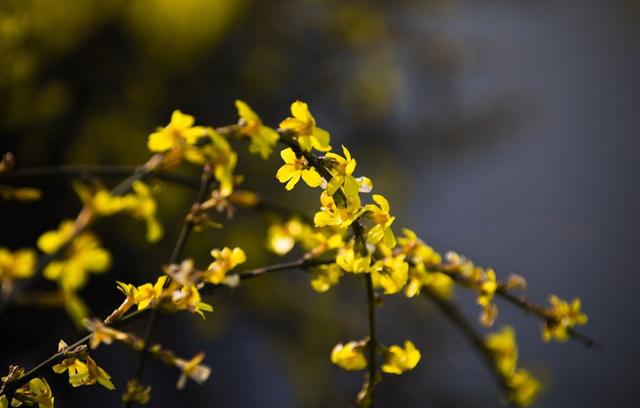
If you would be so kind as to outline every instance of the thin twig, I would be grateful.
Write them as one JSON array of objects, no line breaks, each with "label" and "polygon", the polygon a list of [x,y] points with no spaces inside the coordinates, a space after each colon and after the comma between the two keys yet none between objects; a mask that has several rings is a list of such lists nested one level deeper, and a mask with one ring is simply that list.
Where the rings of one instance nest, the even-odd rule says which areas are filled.
[{"label": "thin twig", "polygon": [[497,369],[495,364],[493,352],[487,347],[485,342],[481,335],[476,331],[470,322],[453,303],[446,300],[440,297],[427,287],[423,287],[422,292],[423,296],[431,301],[447,318],[453,325],[457,327],[467,340],[474,348],[478,352],[482,359],[493,375],[502,392],[508,397],[512,390],[506,379]]},{"label": "thin twig", "polygon": [[[0,180],[4,181],[13,180],[19,180],[37,178],[47,178],[64,176],[71,177],[84,177],[88,176],[111,177],[127,177],[134,173],[136,169],[135,167],[126,165],[57,165],[53,166],[46,166],[32,167],[12,170],[8,172],[0,174]],[[150,176],[157,179],[192,188],[199,188],[200,183],[197,177],[160,171],[148,174],[146,174],[143,178]]]},{"label": "thin twig", "polygon": [[[499,285],[496,291],[496,295],[527,313],[536,316],[546,322],[553,323],[557,323],[555,318],[544,307],[530,302],[524,297],[518,296],[509,291],[504,285]],[[445,264],[438,265],[428,265],[428,270],[443,273],[460,285],[467,288],[474,288],[474,282],[458,272],[456,268]],[[600,350],[602,346],[598,341],[574,328],[569,328],[568,331],[570,338],[586,347],[596,350]]]},{"label": "thin twig", "polygon": [[[325,260],[307,259],[304,257],[297,260],[269,265],[240,272],[236,274],[241,281],[252,279],[269,274],[273,272],[301,268],[305,268],[334,262],[334,260]],[[16,390],[55,364],[64,357],[64,352],[59,352],[52,355],[27,372],[22,376],[6,383],[0,389],[0,395],[10,395]],[[124,326],[143,317],[147,314],[157,309],[148,308],[133,312],[104,326],[115,328],[119,328]],[[207,284],[201,291],[202,294],[211,294],[226,286],[222,285]],[[90,333],[77,341],[67,348],[71,349],[75,348],[88,342],[94,333]]]}]

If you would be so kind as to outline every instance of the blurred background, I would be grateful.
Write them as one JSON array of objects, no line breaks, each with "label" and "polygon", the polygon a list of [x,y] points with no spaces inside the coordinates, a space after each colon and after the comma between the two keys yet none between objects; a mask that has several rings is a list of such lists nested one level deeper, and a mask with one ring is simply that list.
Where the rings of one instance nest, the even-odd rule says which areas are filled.
[{"label": "blurred background", "polygon": [[[502,303],[497,328],[508,321],[517,329],[522,364],[542,379],[545,389],[536,407],[632,406],[640,397],[637,381],[639,321],[635,264],[640,227],[637,214],[639,192],[637,151],[640,50],[638,40],[640,3],[633,1],[398,0],[394,1],[286,0],[110,0],[0,0],[0,152],[13,151],[20,167],[62,164],[140,164],[147,158],[146,135],[166,122],[175,108],[196,116],[198,124],[223,125],[237,121],[233,100],[243,98],[271,125],[276,126],[295,99],[307,100],[321,127],[331,130],[333,146],[347,145],[358,160],[358,174],[373,177],[376,191],[389,196],[399,226],[410,226],[439,251],[458,250],[481,265],[494,267],[501,277],[515,272],[528,278],[530,298],[542,304],[550,292],[565,298],[581,297],[590,321],[584,330],[605,344],[597,353],[573,343],[545,345],[540,338],[538,321]],[[359,281],[347,280],[338,288],[320,296],[311,290],[304,274],[292,272],[257,280],[209,299],[217,310],[205,320],[182,314],[162,319],[154,338],[186,357],[203,350],[214,372],[208,382],[175,392],[176,371],[150,361],[142,380],[153,385],[152,407],[186,405],[288,407],[350,407],[362,377],[330,365],[329,352],[336,342],[362,337],[366,330],[364,294]],[[391,296],[379,313],[381,340],[391,345],[410,337],[423,352],[418,368],[400,377],[387,376],[378,388],[379,406],[498,407],[498,391],[488,370],[458,332],[425,300]],[[95,315],[104,316],[122,298],[112,282],[117,279],[137,283],[152,279],[166,259],[194,191],[161,183],[160,212],[166,236],[153,247],[144,242],[144,225],[119,216],[94,226],[115,259],[110,273],[93,277],[83,293]],[[80,336],[63,311],[13,306],[0,316],[0,368],[16,362],[29,368],[52,352],[60,338],[70,341]],[[26,183],[44,190],[44,200],[29,205],[0,202],[0,246],[33,248],[39,234],[76,215],[81,205],[67,179],[42,179]],[[251,267],[275,262],[264,249],[264,235],[270,218],[243,211],[222,229],[205,231],[191,239],[187,253],[206,265],[210,248],[226,245],[244,247]],[[276,154],[267,162],[248,156],[242,144],[238,172],[247,176],[246,187],[261,190],[271,199],[298,202],[310,214],[317,208],[316,196],[303,188],[288,195],[274,177],[280,161]],[[116,406],[121,395],[96,386],[72,389],[62,376],[49,376],[58,406]],[[118,345],[96,351],[96,358],[111,374],[120,392],[134,369],[136,354]],[[455,296],[473,321],[479,312],[471,295],[459,289]],[[50,282],[37,282],[37,291],[55,288]]]}]

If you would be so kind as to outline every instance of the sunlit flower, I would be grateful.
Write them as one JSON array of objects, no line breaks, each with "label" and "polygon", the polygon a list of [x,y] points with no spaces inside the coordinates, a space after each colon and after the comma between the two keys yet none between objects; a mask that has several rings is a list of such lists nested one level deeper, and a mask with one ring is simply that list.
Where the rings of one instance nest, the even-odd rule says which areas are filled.
[{"label": "sunlit flower", "polygon": [[499,372],[504,376],[511,376],[516,370],[518,358],[518,346],[516,342],[515,332],[511,326],[504,326],[501,330],[487,335],[485,340],[485,344],[489,350],[493,353],[495,364]]},{"label": "sunlit flower", "polygon": [[175,365],[183,372],[179,378],[177,384],[177,389],[183,389],[186,384],[187,379],[189,378],[200,384],[207,380],[211,373],[211,369],[208,366],[200,364],[205,357],[204,353],[199,353],[190,360],[189,361],[178,358],[175,359]]},{"label": "sunlit flower", "polygon": [[269,250],[279,255],[284,255],[291,250],[305,229],[303,223],[297,218],[292,218],[283,224],[277,223],[270,226],[267,232],[266,246]]},{"label": "sunlit flower", "polygon": [[148,185],[138,180],[133,182],[132,186],[133,194],[126,195],[123,200],[126,208],[134,217],[145,221],[147,226],[147,233],[146,237],[149,242],[154,242],[161,238],[163,233],[163,228],[157,218],[157,204]]},{"label": "sunlit flower", "polygon": [[215,260],[209,266],[205,274],[205,280],[210,283],[215,284],[220,284],[224,282],[227,273],[238,265],[246,261],[246,256],[243,250],[237,247],[233,249],[226,247],[221,250],[215,249],[211,251],[211,255]]},{"label": "sunlit flower", "polygon": [[480,293],[477,299],[478,304],[484,308],[480,320],[483,325],[487,326],[491,326],[497,316],[497,306],[492,302],[495,294],[498,288],[495,271],[492,269],[487,269],[482,275],[479,285],[479,291]]},{"label": "sunlit flower", "polygon": [[329,132],[316,126],[316,122],[306,103],[299,101],[295,101],[291,106],[291,112],[294,117],[289,117],[280,123],[280,128],[284,130],[291,130],[296,132],[298,142],[302,150],[309,151],[313,148],[319,151],[328,151],[332,149],[329,144],[330,138]]},{"label": "sunlit flower", "polygon": [[109,191],[103,188],[98,188],[97,190],[93,191],[83,183],[74,183],[74,188],[76,192],[85,206],[91,209],[92,213],[98,216],[110,216],[122,211],[125,207],[124,197],[114,195]]},{"label": "sunlit flower", "polygon": [[258,115],[244,102],[236,99],[235,103],[240,119],[238,124],[240,128],[240,132],[249,137],[251,141],[249,148],[250,153],[258,153],[263,159],[267,159],[271,152],[273,147],[278,140],[279,136],[276,131],[264,125]]},{"label": "sunlit flower", "polygon": [[303,157],[298,158],[292,148],[288,148],[283,150],[282,150],[280,154],[285,163],[285,164],[280,167],[276,175],[277,179],[282,183],[287,183],[285,187],[286,190],[291,190],[298,182],[301,178],[309,187],[317,187],[322,183],[322,179],[316,170],[308,165],[307,160]]},{"label": "sunlit flower", "polygon": [[85,385],[90,385],[98,383],[110,390],[116,389],[110,380],[110,376],[105,370],[98,366],[92,358],[88,355],[83,358],[84,361],[77,357],[72,357],[66,358],[60,363],[53,366],[53,371],[58,374],[62,374],[66,371],[68,372],[70,384],[74,387]]},{"label": "sunlit flower", "polygon": [[352,341],[344,344],[339,343],[332,349],[331,356],[331,362],[346,370],[361,370],[367,368],[367,361],[363,352],[363,348],[366,343],[361,341],[358,342]]},{"label": "sunlit flower", "polygon": [[204,320],[205,316],[203,312],[213,312],[213,306],[201,301],[201,296],[196,286],[194,285],[187,285],[173,291],[172,294],[172,299],[173,305],[178,310],[189,310],[190,312],[199,314]]},{"label": "sunlit flower", "polygon": [[541,391],[542,387],[541,383],[530,373],[524,369],[519,369],[509,378],[509,386],[511,389],[510,398],[513,403],[520,407],[527,407],[533,404],[533,403]]},{"label": "sunlit flower", "polygon": [[381,260],[375,262],[371,269],[371,276],[375,287],[383,288],[385,294],[393,294],[401,291],[407,282],[409,265],[405,260],[405,255],[402,254],[397,256],[388,256]]},{"label": "sunlit flower", "polygon": [[588,319],[587,315],[581,311],[581,300],[577,298],[570,303],[552,294],[549,298],[551,306],[547,310],[552,319],[547,319],[543,324],[543,329],[542,333],[544,341],[549,341],[553,339],[563,342],[568,340],[569,336],[569,330],[578,325],[583,325],[587,323]]},{"label": "sunlit flower", "polygon": [[376,203],[377,205],[370,204],[365,206],[366,212],[366,216],[372,219],[375,224],[367,233],[367,242],[374,244],[376,244],[382,241],[388,248],[394,248],[396,244],[395,236],[391,228],[391,225],[396,218],[390,215],[390,207],[388,201],[381,195],[375,194],[371,197]]},{"label": "sunlit flower", "polygon": [[325,265],[320,265],[311,269],[310,271],[311,277],[311,287],[317,292],[322,293],[328,291],[331,287],[336,285],[342,275],[342,270],[336,263]]},{"label": "sunlit flower", "polygon": [[356,273],[366,273],[371,271],[371,259],[370,255],[361,255],[354,249],[352,244],[340,248],[336,257],[336,264],[347,272]]},{"label": "sunlit flower", "polygon": [[407,340],[404,344],[404,348],[396,345],[391,346],[384,352],[384,362],[381,367],[383,372],[391,374],[401,374],[416,367],[421,358],[421,354],[420,352],[411,341]]},{"label": "sunlit flower", "polygon": [[334,226],[343,229],[347,228],[363,213],[365,209],[361,207],[359,196],[347,197],[347,201],[346,206],[338,206],[333,198],[327,191],[323,191],[320,197],[321,205],[321,209],[314,216],[314,223],[316,227],[329,226]]},{"label": "sunlit flower", "polygon": [[[88,273],[103,273],[109,268],[111,261],[110,253],[99,245],[100,243],[96,236],[89,232],[83,232],[72,239],[74,228],[72,221],[63,221],[57,231],[50,231],[43,234],[38,241],[38,247],[47,254],[55,254],[62,246],[67,245],[62,258],[51,261],[44,270],[44,277],[58,282],[64,290],[74,291],[83,287],[86,283]],[[67,243],[70,238],[71,242]]]},{"label": "sunlit flower", "polygon": [[[26,405],[31,406],[37,406],[41,408],[54,408],[54,397],[50,387],[45,379],[36,377],[32,379],[26,384],[19,388],[15,391],[11,406],[13,407]],[[0,399],[0,407],[4,408],[8,408],[9,405],[4,395]]]},{"label": "sunlit flower", "polygon": [[170,123],[163,128],[158,128],[158,130],[150,135],[148,141],[148,147],[151,152],[164,152],[173,149],[183,149],[196,143],[198,139],[206,135],[206,128],[201,126],[193,126],[195,120],[193,116],[184,114],[179,110],[175,110],[172,114]]},{"label": "sunlit flower", "polygon": [[332,176],[333,176],[329,182],[326,189],[329,195],[335,194],[338,189],[341,188],[345,195],[349,197],[357,195],[360,189],[360,185],[356,179],[352,175],[356,166],[356,160],[352,158],[348,149],[344,146],[342,146],[344,157],[332,152],[326,154],[324,158],[329,159]]},{"label": "sunlit flower", "polygon": [[158,277],[157,281],[152,285],[151,283],[146,283],[136,288],[134,296],[134,301],[137,306],[138,310],[145,309],[156,304],[158,300],[162,298],[165,284],[168,278],[165,274],[162,276]]}]

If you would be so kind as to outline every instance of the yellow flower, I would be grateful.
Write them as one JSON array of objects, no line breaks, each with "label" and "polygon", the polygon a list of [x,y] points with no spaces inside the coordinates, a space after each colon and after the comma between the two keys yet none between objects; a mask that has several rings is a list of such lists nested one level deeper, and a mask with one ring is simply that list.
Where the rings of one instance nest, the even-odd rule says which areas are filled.
[{"label": "yellow flower", "polygon": [[52,367],[55,373],[60,374],[68,370],[69,380],[70,384],[74,387],[85,385],[91,385],[97,382],[109,390],[115,389],[115,387],[110,380],[110,376],[105,370],[98,366],[92,358],[86,355],[85,363],[76,357],[65,358],[62,362]]},{"label": "yellow flower", "polygon": [[394,248],[396,244],[395,235],[391,229],[391,225],[396,218],[390,215],[390,207],[388,201],[381,195],[374,194],[372,198],[376,203],[377,205],[368,204],[365,208],[367,217],[371,218],[376,225],[369,230],[367,234],[367,242],[374,244],[376,244],[381,241],[389,248]]},{"label": "yellow flower", "polygon": [[79,183],[74,183],[73,186],[76,192],[85,206],[91,209],[92,213],[99,216],[110,216],[122,211],[125,207],[125,199],[121,196],[115,196],[111,194],[111,192],[103,188],[99,188],[95,191],[91,191],[85,184]]},{"label": "yellow flower", "polygon": [[511,326],[504,326],[500,331],[488,334],[485,340],[485,344],[489,350],[493,353],[495,364],[498,370],[503,376],[508,377],[514,373],[517,367],[518,355],[518,347],[516,341],[515,332]]},{"label": "yellow flower", "polygon": [[122,396],[122,401],[126,403],[133,402],[140,404],[146,404],[150,401],[151,395],[151,386],[143,386],[137,379],[129,380],[126,386],[126,390]]},{"label": "yellow flower", "polygon": [[267,238],[266,240],[267,248],[278,255],[284,255],[290,251],[294,246],[297,240],[303,232],[305,226],[303,224],[298,218],[292,218],[284,224],[272,224],[267,231]]},{"label": "yellow flower", "polygon": [[453,294],[454,282],[449,276],[439,272],[434,272],[427,270],[424,263],[419,263],[409,267],[409,280],[405,288],[405,295],[409,298],[419,295],[423,287],[428,287],[431,292],[442,299],[451,299]]},{"label": "yellow flower", "polygon": [[329,181],[326,189],[329,195],[334,195],[337,190],[342,187],[344,194],[348,197],[357,195],[360,189],[360,185],[356,179],[352,176],[356,166],[356,160],[352,158],[348,149],[344,146],[342,146],[344,157],[332,152],[326,154],[325,157],[330,161],[331,165],[332,179]]},{"label": "yellow flower", "polygon": [[284,165],[280,167],[275,177],[282,183],[287,183],[285,187],[287,190],[291,190],[298,182],[302,178],[307,185],[311,187],[317,187],[322,183],[322,179],[316,170],[309,166],[305,158],[303,157],[298,158],[291,148],[283,149],[280,154],[285,163]]},{"label": "yellow flower", "polygon": [[442,261],[441,256],[431,247],[427,245],[418,237],[414,231],[404,228],[403,231],[404,236],[397,239],[401,252],[407,255],[407,257],[411,258],[413,262],[417,264],[421,263],[431,265],[439,265]]},{"label": "yellow flower", "polygon": [[371,271],[371,259],[370,255],[362,256],[355,251],[352,244],[351,244],[339,249],[336,259],[336,264],[347,272],[354,273],[366,273]]},{"label": "yellow flower", "polygon": [[258,115],[244,102],[240,100],[236,100],[235,105],[238,111],[240,118],[238,125],[240,126],[240,132],[248,136],[251,140],[249,151],[252,153],[258,153],[263,159],[267,159],[271,153],[273,147],[278,140],[279,136],[276,131],[264,125]]},{"label": "yellow flower", "polygon": [[220,183],[220,193],[227,198],[233,191],[234,183],[233,173],[237,163],[237,154],[232,150],[230,145],[226,139],[212,129],[207,128],[207,134],[210,140],[210,144],[204,146],[195,153],[201,154],[200,157],[196,156],[191,159],[191,161],[201,164],[207,161],[213,166],[213,171],[215,179]]},{"label": "yellow flower", "polygon": [[204,353],[199,353],[190,360],[188,361],[178,358],[175,359],[175,364],[182,372],[182,373],[178,380],[177,385],[177,389],[183,389],[186,384],[187,378],[189,378],[200,384],[207,380],[211,373],[211,370],[208,366],[200,364],[205,357]]},{"label": "yellow flower", "polygon": [[322,293],[328,291],[331,287],[336,285],[342,275],[342,269],[337,264],[333,263],[334,264],[321,265],[310,270],[311,276],[311,287],[317,292]]},{"label": "yellow flower", "polygon": [[394,294],[402,290],[408,279],[408,264],[405,260],[405,255],[403,254],[396,256],[389,256],[374,263],[371,269],[373,283],[375,287],[383,288],[385,294]]},{"label": "yellow flower", "polygon": [[226,247],[221,250],[215,249],[210,252],[215,261],[210,264],[207,271],[205,271],[205,280],[210,283],[215,284],[219,284],[224,282],[227,273],[238,265],[246,261],[246,256],[243,250],[237,247],[232,250],[230,248]]},{"label": "yellow flower", "polygon": [[138,180],[133,182],[132,186],[133,194],[129,194],[123,198],[127,209],[134,217],[145,221],[147,225],[147,235],[146,237],[149,242],[155,242],[161,238],[163,233],[163,229],[156,216],[157,210],[157,205],[155,200],[148,185]]},{"label": "yellow flower", "polygon": [[319,151],[328,151],[332,149],[329,144],[330,138],[329,132],[316,126],[316,122],[306,103],[299,101],[295,101],[291,106],[291,112],[294,117],[289,117],[280,123],[280,128],[284,130],[291,130],[296,132],[299,145],[304,151],[309,151],[313,148]]},{"label": "yellow flower", "polygon": [[85,328],[93,333],[90,342],[90,348],[95,349],[102,343],[109,345],[115,340],[121,341],[125,341],[129,339],[129,335],[128,334],[106,326],[100,321],[96,319],[85,319],[83,322]]},{"label": "yellow flower", "polygon": [[13,280],[30,278],[35,273],[36,259],[35,251],[28,249],[18,249],[12,253],[7,247],[0,247],[0,283],[2,286],[3,291],[9,293],[12,289]]},{"label": "yellow flower", "polygon": [[361,207],[360,199],[358,195],[351,197],[347,197],[347,201],[346,206],[338,206],[332,196],[327,191],[323,191],[320,197],[321,205],[321,210],[314,215],[314,223],[316,227],[329,226],[334,226],[343,229],[347,228],[363,213],[365,209]]},{"label": "yellow flower", "polygon": [[518,407],[527,407],[532,405],[540,392],[542,387],[540,382],[530,373],[524,369],[518,369],[511,377],[509,380],[509,385],[511,389],[510,398]]},{"label": "yellow flower", "polygon": [[[36,406],[43,408],[53,408],[54,404],[54,397],[50,388],[47,382],[44,378],[33,378],[26,384],[15,391],[11,406],[21,406],[23,405]],[[4,395],[0,398],[0,407],[7,408],[9,406]]]},{"label": "yellow flower", "polygon": [[[44,270],[44,278],[57,281],[64,290],[74,291],[83,287],[86,283],[88,273],[103,273],[110,267],[111,259],[108,251],[100,247],[100,243],[96,236],[89,232],[83,232],[71,240],[64,252],[64,257],[50,262]],[[57,231],[49,231],[43,234],[38,240],[38,247],[47,254],[55,254],[73,235],[74,228],[72,221],[63,221]]]},{"label": "yellow flower", "polygon": [[199,315],[204,319],[205,317],[203,312],[212,312],[214,308],[210,305],[201,301],[200,293],[195,285],[186,285],[179,289],[174,290],[172,294],[172,301],[177,310],[188,310]]},{"label": "yellow flower", "polygon": [[147,283],[137,287],[135,291],[134,302],[139,310],[145,309],[151,306],[155,306],[160,298],[161,299],[164,293],[164,286],[168,278],[166,275],[159,276],[155,284]]},{"label": "yellow flower", "polygon": [[61,223],[57,231],[47,231],[41,235],[37,242],[37,246],[44,252],[48,254],[53,254],[69,240],[74,235],[74,222],[70,220],[63,220]]},{"label": "yellow flower", "polygon": [[420,352],[411,341],[407,340],[404,344],[404,348],[396,345],[391,346],[384,352],[384,362],[381,368],[383,372],[391,374],[401,374],[416,367],[421,358],[421,354]]},{"label": "yellow flower", "polygon": [[332,349],[331,356],[331,362],[346,370],[361,370],[367,368],[367,361],[363,353],[363,347],[367,343],[352,341],[345,344],[339,343]]},{"label": "yellow flower", "polygon": [[157,131],[151,134],[148,139],[148,147],[151,152],[163,152],[174,149],[183,149],[190,145],[194,145],[200,138],[206,135],[206,128],[201,126],[193,126],[195,120],[193,116],[184,114],[179,110],[175,110],[172,115],[170,123],[163,128],[158,128]]},{"label": "yellow flower", "polygon": [[342,247],[344,244],[341,231],[337,231],[333,228],[313,228],[310,226],[306,225],[299,239],[299,240],[303,248],[308,251],[309,256],[316,258],[330,250]]},{"label": "yellow flower", "polygon": [[484,308],[480,320],[483,325],[487,326],[491,326],[497,316],[497,309],[496,305],[492,303],[495,293],[498,288],[495,271],[491,269],[484,271],[477,269],[482,272],[479,284],[479,289],[480,293],[477,299],[478,304]]},{"label": "yellow flower", "polygon": [[583,325],[587,323],[588,319],[587,315],[581,311],[581,300],[576,298],[570,303],[552,294],[549,298],[551,306],[548,310],[549,314],[554,320],[546,320],[543,326],[543,340],[547,342],[553,339],[563,342],[568,340],[569,336],[569,330],[577,325]]}]

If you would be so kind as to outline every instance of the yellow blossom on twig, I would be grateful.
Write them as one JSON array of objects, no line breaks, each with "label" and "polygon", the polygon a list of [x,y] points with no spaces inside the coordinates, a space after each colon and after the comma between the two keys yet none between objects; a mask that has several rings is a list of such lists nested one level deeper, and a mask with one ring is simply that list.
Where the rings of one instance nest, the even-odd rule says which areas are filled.
[{"label": "yellow blossom on twig", "polygon": [[390,346],[384,353],[384,362],[381,368],[383,372],[393,374],[401,374],[416,367],[421,358],[421,354],[420,352],[411,341],[407,340],[404,344],[404,348],[396,345]]},{"label": "yellow blossom on twig", "polygon": [[294,117],[289,117],[280,123],[280,128],[284,130],[291,130],[296,132],[297,141],[303,150],[308,151],[315,149],[319,151],[327,151],[331,150],[329,132],[321,128],[317,127],[315,119],[311,113],[306,103],[299,101],[295,101],[291,106],[291,112]]},{"label": "yellow blossom on twig", "polygon": [[264,126],[260,118],[244,101],[236,100],[235,105],[238,111],[240,118],[238,124],[240,128],[240,132],[249,137],[251,141],[250,143],[249,150],[252,153],[258,153],[263,159],[267,159],[271,153],[273,147],[279,138],[278,132],[266,126]]}]

